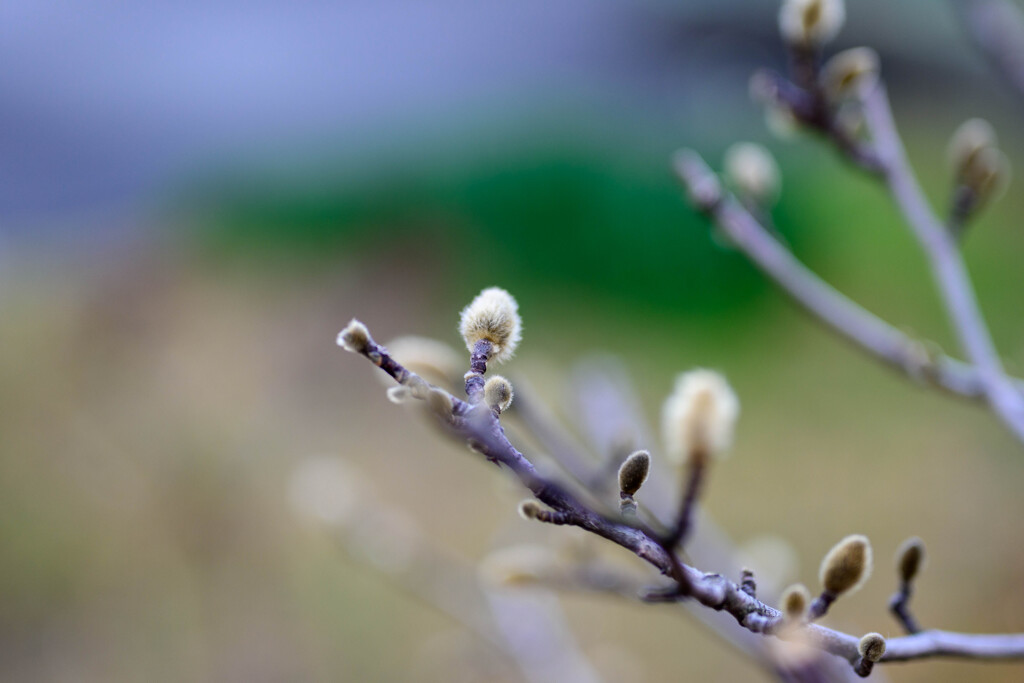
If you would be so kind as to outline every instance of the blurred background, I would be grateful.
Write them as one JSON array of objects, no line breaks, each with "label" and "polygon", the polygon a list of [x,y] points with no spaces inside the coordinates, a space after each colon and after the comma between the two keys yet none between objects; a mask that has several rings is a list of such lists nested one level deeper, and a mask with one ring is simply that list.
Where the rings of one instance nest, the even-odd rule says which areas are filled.
[{"label": "blurred background", "polygon": [[[957,354],[919,251],[882,191],[812,138],[774,139],[746,91],[755,67],[785,65],[772,2],[647,0],[303,2],[217,0],[134,3],[5,0],[0,18],[0,679],[14,681],[523,681],[523,673],[475,631],[416,594],[414,544],[469,573],[489,553],[509,543],[579,543],[570,531],[523,523],[514,512],[521,494],[498,472],[387,400],[373,366],[336,348],[335,333],[355,315],[382,341],[404,334],[429,335],[458,348],[457,313],[482,287],[499,284],[517,295],[525,323],[525,339],[507,374],[522,379],[572,428],[575,364],[595,352],[618,356],[652,425],[677,372],[700,365],[727,373],[744,404],[735,453],[712,473],[705,508],[738,546],[785,542],[780,580],[815,584],[819,558],[842,535],[864,532],[876,546],[876,576],[858,596],[836,604],[828,623],[856,632],[899,633],[884,606],[895,585],[891,556],[904,537],[921,535],[932,556],[913,603],[924,625],[967,631],[1024,631],[1024,449],[981,407],[928,391],[888,371],[806,318],[688,208],[669,171],[668,158],[680,146],[694,147],[716,164],[732,141],[759,140],[777,154],[785,178],[774,221],[797,255],[841,289],[890,321]],[[948,2],[864,0],[852,4],[835,49],[868,44],[879,50],[899,123],[926,190],[940,208],[949,200],[945,142],[962,119],[981,115],[993,122],[1011,159],[1024,160],[1021,103],[977,54]],[[766,680],[759,670],[677,609],[572,593],[556,609],[597,676],[605,680]],[[993,333],[1011,372],[1024,373],[1020,181],[970,229],[964,250]],[[1021,665],[929,662],[883,669],[895,681],[1020,681]],[[338,524],[354,518],[373,530],[361,540]]]}]

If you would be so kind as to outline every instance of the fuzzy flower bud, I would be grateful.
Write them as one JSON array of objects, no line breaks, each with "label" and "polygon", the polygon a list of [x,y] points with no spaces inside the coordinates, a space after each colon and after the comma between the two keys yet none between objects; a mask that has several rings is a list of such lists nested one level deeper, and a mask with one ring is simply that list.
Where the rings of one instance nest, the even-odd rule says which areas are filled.
[{"label": "fuzzy flower bud", "polygon": [[870,575],[872,567],[872,551],[868,539],[862,535],[851,535],[843,539],[828,552],[822,562],[820,570],[820,580],[825,590],[835,596],[855,591],[860,588]]},{"label": "fuzzy flower bud", "polygon": [[510,381],[501,376],[496,375],[489,378],[484,386],[484,399],[488,406],[501,412],[503,412],[509,408],[513,399],[513,387]]},{"label": "fuzzy flower bud", "polygon": [[644,450],[638,450],[628,456],[619,468],[618,477],[620,492],[628,496],[634,496],[647,479],[650,468],[650,453]]},{"label": "fuzzy flower bud", "polygon": [[785,42],[792,46],[806,49],[819,47],[830,41],[837,35],[845,20],[845,6],[843,0],[784,0],[780,10],[778,20],[780,32]]},{"label": "fuzzy flower bud", "polygon": [[780,602],[783,612],[787,620],[794,621],[800,621],[805,618],[812,598],[807,588],[801,584],[794,584],[786,589],[783,593]]},{"label": "fuzzy flower bud", "polygon": [[363,353],[372,341],[368,330],[365,325],[356,319],[352,319],[344,329],[337,335],[337,344],[347,351],[354,353]]},{"label": "fuzzy flower bud", "polygon": [[746,142],[732,145],[725,153],[724,162],[724,172],[739,194],[750,198],[760,204],[769,204],[777,198],[780,187],[780,173],[777,164],[769,151],[763,146],[753,143]]},{"label": "fuzzy flower bud", "polygon": [[493,287],[484,290],[461,312],[459,329],[468,349],[472,352],[477,342],[485,340],[491,342],[492,349],[489,359],[498,362],[504,362],[512,356],[521,338],[521,321],[516,300],[504,289]]},{"label": "fuzzy flower bud", "polygon": [[876,51],[865,46],[846,50],[836,54],[826,62],[821,72],[821,84],[828,98],[833,101],[838,101],[848,97],[856,97],[874,87],[878,80],[880,59]]},{"label": "fuzzy flower bud", "polygon": [[522,500],[518,507],[518,514],[525,520],[536,520],[545,509],[536,501],[531,499]]},{"label": "fuzzy flower bud", "polygon": [[997,139],[993,127],[986,120],[979,118],[974,118],[966,121],[959,126],[952,136],[948,149],[948,159],[953,169],[959,176],[963,169],[969,166],[975,157],[984,149],[997,147]]},{"label": "fuzzy flower bud", "polygon": [[731,444],[735,422],[739,413],[739,401],[722,374],[709,370],[699,369],[682,374],[677,378],[673,392],[666,401],[663,408],[662,423],[666,452],[669,458],[679,464],[683,464],[692,457],[703,457],[723,454]]},{"label": "fuzzy flower bud", "polygon": [[858,647],[858,651],[861,657],[871,662],[878,662],[882,657],[886,650],[886,642],[884,637],[878,633],[867,633],[859,642]]},{"label": "fuzzy flower bud", "polygon": [[925,562],[925,548],[922,540],[917,537],[913,537],[906,540],[900,547],[897,552],[897,568],[901,581],[908,583],[913,580],[924,566]]}]

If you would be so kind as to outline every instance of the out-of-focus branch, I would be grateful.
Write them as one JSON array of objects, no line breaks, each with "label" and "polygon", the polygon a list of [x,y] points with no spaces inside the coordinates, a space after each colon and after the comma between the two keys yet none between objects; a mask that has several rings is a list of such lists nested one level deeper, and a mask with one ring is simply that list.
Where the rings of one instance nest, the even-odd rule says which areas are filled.
[{"label": "out-of-focus branch", "polygon": [[976,46],[993,66],[997,72],[1013,89],[1018,98],[1024,98],[1024,15],[1015,4],[1006,0],[954,0],[954,5],[967,32]]},{"label": "out-of-focus branch", "polygon": [[725,193],[714,173],[700,156],[688,149],[674,156],[674,169],[696,207],[709,215],[714,222],[757,267],[821,322],[878,359],[915,379],[956,395],[976,399],[984,398],[984,389],[978,372],[971,366],[942,354],[930,352],[922,343],[910,337],[862,307],[835,289],[803,264],[741,205]]},{"label": "out-of-focus branch", "polygon": [[907,161],[904,149],[896,128],[884,86],[880,83],[867,93],[864,102],[864,113],[876,153],[883,163],[885,179],[890,191],[929,260],[937,286],[941,294],[953,327],[959,338],[965,353],[976,369],[988,403],[1020,441],[1024,441],[1024,395],[1014,386],[1006,375],[977,302],[973,287],[956,240],[932,211]]}]

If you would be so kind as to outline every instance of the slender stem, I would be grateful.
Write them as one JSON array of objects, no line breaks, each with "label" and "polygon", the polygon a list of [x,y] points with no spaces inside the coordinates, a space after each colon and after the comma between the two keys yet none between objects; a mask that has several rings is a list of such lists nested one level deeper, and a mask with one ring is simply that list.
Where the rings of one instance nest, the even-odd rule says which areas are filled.
[{"label": "slender stem", "polygon": [[884,87],[880,84],[865,97],[864,112],[878,156],[883,160],[886,181],[892,195],[926,254],[953,327],[967,356],[976,368],[988,403],[1019,440],[1024,441],[1024,395],[1013,386],[1006,375],[977,302],[973,287],[955,239],[933,213],[907,161],[902,143],[896,129]]},{"label": "slender stem", "polygon": [[[802,263],[763,226],[736,202],[720,197],[716,201],[696,207],[707,213],[715,223],[756,266],[822,323],[873,356],[913,378],[954,394],[973,399],[984,398],[984,389],[979,374],[973,367],[942,354],[928,352],[923,345],[862,307],[832,287]],[[676,173],[692,195],[695,187],[706,186],[714,174],[700,156],[688,150],[675,155],[674,164]],[[1018,387],[1024,386],[1018,379]]]},{"label": "slender stem", "polygon": [[907,634],[914,634],[920,632],[921,628],[909,609],[909,602],[912,595],[912,586],[910,582],[901,582],[900,589],[891,597],[889,605],[890,611],[903,627]]}]

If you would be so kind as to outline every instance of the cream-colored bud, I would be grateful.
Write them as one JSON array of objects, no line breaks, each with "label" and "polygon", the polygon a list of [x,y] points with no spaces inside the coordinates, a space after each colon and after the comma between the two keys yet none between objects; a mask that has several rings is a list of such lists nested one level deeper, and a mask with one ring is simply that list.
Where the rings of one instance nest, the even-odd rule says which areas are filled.
[{"label": "cream-colored bud", "polygon": [[820,82],[828,98],[833,101],[838,101],[848,97],[862,96],[878,83],[880,59],[876,51],[867,47],[858,47],[839,52],[827,61],[821,71]]},{"label": "cream-colored bud", "polygon": [[872,568],[872,551],[868,539],[862,535],[851,535],[843,539],[830,550],[823,559],[820,570],[820,580],[825,590],[835,596],[856,591],[860,588],[870,575]]},{"label": "cream-colored bud", "polygon": [[999,198],[1008,186],[1011,173],[1011,168],[1009,160],[1001,150],[989,147],[981,150],[975,155],[970,163],[962,169],[958,179],[961,184],[971,190],[981,201]]},{"label": "cream-colored bud", "polygon": [[504,289],[494,287],[483,290],[461,313],[459,329],[468,349],[472,352],[477,342],[484,340],[491,342],[492,350],[489,360],[502,363],[511,357],[521,339],[521,321],[516,300]]},{"label": "cream-colored bud", "polygon": [[365,325],[356,319],[352,319],[344,329],[340,331],[337,337],[337,344],[349,352],[358,353],[363,353],[372,341],[368,330]]},{"label": "cream-colored bud", "polygon": [[926,559],[925,548],[922,540],[917,537],[913,537],[906,540],[900,547],[897,552],[897,569],[901,580],[906,583],[912,581],[924,567]]},{"label": "cream-colored bud", "polygon": [[878,662],[882,657],[886,650],[886,642],[884,637],[878,633],[868,633],[859,641],[858,650],[860,656],[869,661],[874,662]]},{"label": "cream-colored bud", "polygon": [[958,177],[972,164],[974,159],[983,149],[996,148],[998,144],[994,129],[988,121],[980,118],[974,118],[966,121],[959,126],[951,138],[947,152],[950,165]]},{"label": "cream-colored bud", "polygon": [[496,375],[489,378],[486,382],[484,388],[484,399],[488,406],[501,412],[503,412],[509,408],[513,400],[514,393],[512,383],[504,377]]},{"label": "cream-colored bud", "polygon": [[807,588],[801,584],[794,584],[786,589],[783,593],[780,602],[784,615],[788,620],[795,621],[803,620],[806,616],[808,608],[811,602],[812,598]]},{"label": "cream-colored bud", "polygon": [[633,496],[641,487],[647,479],[650,468],[650,455],[648,451],[638,450],[628,456],[619,468],[618,476],[620,491],[629,496]]},{"label": "cream-colored bud", "polygon": [[739,401],[722,374],[709,370],[699,369],[682,374],[677,378],[673,392],[666,401],[663,408],[662,422],[666,453],[670,459],[681,464],[693,457],[724,454],[731,445],[735,423],[739,413]]},{"label": "cream-colored bud", "polygon": [[781,182],[781,176],[778,166],[770,152],[763,146],[755,143],[743,142],[734,144],[726,151],[723,164],[725,174],[740,195],[748,197],[761,204],[773,203],[778,195]]},{"label": "cream-colored bud", "polygon": [[845,6],[843,0],[784,0],[780,9],[778,20],[780,32],[785,42],[795,47],[806,48],[818,47],[832,40],[838,34],[845,20]]}]

